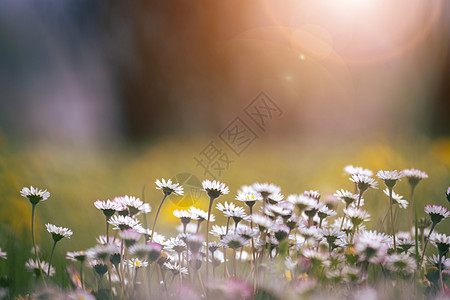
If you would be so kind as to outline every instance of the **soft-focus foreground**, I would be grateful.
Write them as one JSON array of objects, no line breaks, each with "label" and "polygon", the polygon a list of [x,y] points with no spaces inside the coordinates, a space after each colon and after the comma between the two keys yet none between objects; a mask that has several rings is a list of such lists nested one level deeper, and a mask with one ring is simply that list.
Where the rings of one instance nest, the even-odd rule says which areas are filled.
[{"label": "soft-focus foreground", "polygon": [[[60,227],[53,219],[63,222],[55,211],[47,216],[45,225],[35,218],[39,211],[49,206],[70,208],[57,204],[64,199],[53,199],[52,191],[30,186],[16,191],[16,198],[22,196],[30,201],[23,216],[31,222],[31,232],[25,234],[30,244],[11,246],[12,239],[3,239],[0,252],[1,280],[0,297],[59,299],[284,299],[310,298],[319,299],[359,299],[363,297],[371,299],[449,298],[450,294],[447,284],[450,272],[450,237],[444,233],[448,227],[450,187],[424,193],[420,191],[435,180],[441,185],[441,180],[448,180],[448,174],[435,178],[423,171],[413,169],[372,171],[364,168],[348,165],[334,176],[344,179],[333,193],[323,194],[315,190],[298,190],[290,195],[274,183],[256,183],[233,190],[224,182],[203,180],[197,188],[171,179],[157,179],[151,189],[159,193],[160,200],[149,203],[135,196],[118,196],[92,201],[72,213],[80,220],[96,226],[83,233],[71,228]],[[181,208],[179,198],[199,191],[198,202],[192,201],[193,205]],[[59,248],[74,240],[66,254],[66,260],[53,259]],[[177,223],[171,223],[177,230],[167,228],[167,208]],[[19,270],[28,270],[31,278],[21,278]],[[20,212],[12,210],[8,214],[20,216]],[[93,216],[97,221],[86,220],[86,216]],[[31,249],[22,250],[29,245]]]}]

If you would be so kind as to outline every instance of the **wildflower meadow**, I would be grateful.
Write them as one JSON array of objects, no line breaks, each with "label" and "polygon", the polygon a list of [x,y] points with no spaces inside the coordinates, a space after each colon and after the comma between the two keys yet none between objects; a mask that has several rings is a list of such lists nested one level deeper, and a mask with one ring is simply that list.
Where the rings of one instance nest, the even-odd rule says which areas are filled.
[{"label": "wildflower meadow", "polygon": [[[443,299],[450,296],[448,285],[450,270],[450,237],[440,231],[448,227],[449,205],[437,205],[431,202],[424,207],[416,204],[415,191],[421,188],[422,182],[432,180],[424,171],[415,169],[374,171],[349,165],[343,169],[349,183],[325,197],[315,190],[300,191],[296,194],[284,195],[280,187],[273,183],[252,183],[232,192],[225,182],[203,179],[201,190],[209,199],[206,211],[196,207],[174,210],[173,214],[179,221],[176,234],[168,235],[159,223],[161,209],[171,197],[184,195],[185,190],[182,184],[164,178],[156,180],[154,188],[160,191],[160,199],[157,209],[137,197],[128,195],[93,201],[88,210],[97,210],[97,217],[104,220],[104,232],[89,249],[73,249],[66,253],[66,261],[57,269],[69,278],[62,283],[58,278],[53,259],[55,251],[61,243],[77,236],[77,232],[51,223],[43,224],[36,222],[35,216],[41,207],[54,201],[49,190],[31,186],[24,188],[16,194],[28,200],[31,214],[31,250],[24,268],[34,276],[27,294],[12,295],[8,287],[9,276],[3,272],[0,293],[1,298],[36,299],[338,299],[359,299],[364,296],[373,299]],[[371,212],[366,209],[366,203],[372,201],[370,190],[383,194],[385,215],[380,223],[371,222]],[[41,241],[36,239],[35,229],[44,227],[52,242],[50,255],[40,252]],[[403,196],[395,192],[399,185],[407,185],[410,194]],[[450,203],[450,187],[440,193],[445,202]],[[11,254],[0,250],[0,259],[7,262]],[[406,224],[409,230],[398,231],[399,223]],[[419,218],[419,212],[427,216]]]}]

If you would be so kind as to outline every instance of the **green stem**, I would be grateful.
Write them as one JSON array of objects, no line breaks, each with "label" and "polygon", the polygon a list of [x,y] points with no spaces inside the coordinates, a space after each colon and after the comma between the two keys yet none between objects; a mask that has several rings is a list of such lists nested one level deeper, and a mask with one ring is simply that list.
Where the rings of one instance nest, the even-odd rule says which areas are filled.
[{"label": "green stem", "polygon": [[443,255],[441,254],[439,254],[439,274],[441,286],[441,290],[443,291],[444,290],[444,286],[442,272],[442,261]]},{"label": "green stem", "polygon": [[389,188],[390,207],[390,216],[392,229],[393,239],[394,250],[395,252],[397,251],[396,242],[395,229],[394,225],[393,208],[392,190],[392,188]]},{"label": "green stem", "polygon": [[150,241],[152,242],[153,240],[154,231],[158,216],[160,212],[162,206],[167,196],[165,193],[164,196],[158,208],[154,221],[152,228],[152,233]]},{"label": "green stem", "polygon": [[437,224],[438,223],[433,223],[429,233],[427,237],[427,239],[425,243],[421,258],[419,262],[419,266],[421,267],[423,262],[425,252],[431,235],[434,229]]},{"label": "green stem", "polygon": [[46,281],[44,275],[42,271],[42,267],[41,266],[35,241],[34,225],[34,221],[35,211],[36,204],[32,204],[32,210],[31,225],[32,241],[35,254],[37,263],[39,268],[41,277],[43,281],[45,287],[47,287]]},{"label": "green stem", "polygon": [[50,276],[50,272],[52,260],[53,256],[57,241],[54,241],[52,249],[50,258],[49,263],[47,274],[49,276]]},{"label": "green stem", "polygon": [[84,282],[84,262],[80,262],[80,277],[81,285],[83,290],[85,289]]},{"label": "green stem", "polygon": [[211,196],[208,210],[208,214],[206,230],[206,280],[210,279],[209,278],[209,232],[210,218],[213,201],[214,200]]}]

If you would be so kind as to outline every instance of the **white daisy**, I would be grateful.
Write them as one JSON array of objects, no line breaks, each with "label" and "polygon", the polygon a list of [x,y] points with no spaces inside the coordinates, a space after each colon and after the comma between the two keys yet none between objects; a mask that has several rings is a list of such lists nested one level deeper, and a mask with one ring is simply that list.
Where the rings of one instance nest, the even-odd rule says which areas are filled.
[{"label": "white daisy", "polygon": [[344,169],[345,173],[350,176],[358,174],[370,177],[373,176],[373,172],[371,170],[362,168],[363,167],[355,167],[351,165],[347,165]]},{"label": "white daisy", "polygon": [[148,242],[150,243],[142,244],[136,244],[132,246],[129,250],[131,255],[134,255],[142,259],[144,259],[148,257],[152,261],[154,261],[159,257],[163,247],[161,244],[153,242]]},{"label": "white daisy", "polygon": [[446,255],[449,250],[450,246],[450,236],[444,235],[446,234],[433,233],[430,238],[430,241],[437,247],[440,254],[444,256]]},{"label": "white daisy", "polygon": [[387,256],[384,262],[384,267],[390,272],[405,276],[408,276],[414,273],[416,269],[417,264],[415,259],[409,255],[407,254],[392,254]]},{"label": "white daisy", "polygon": [[229,235],[225,235],[221,240],[221,242],[229,248],[236,250],[237,249],[247,245],[247,240],[241,236],[237,234],[227,234]]},{"label": "white daisy", "polygon": [[98,200],[94,202],[94,205],[97,209],[102,210],[103,214],[107,217],[109,218],[110,217],[117,211],[122,211],[125,209],[122,205],[122,204],[116,201],[112,201],[110,200],[104,201]]},{"label": "white daisy", "polygon": [[257,225],[260,231],[264,231],[266,230],[273,225],[274,221],[272,220],[268,217],[264,215],[257,214],[253,214],[251,217],[252,222]]},{"label": "white daisy", "polygon": [[166,268],[171,271],[173,276],[179,276],[181,271],[182,276],[183,275],[187,275],[188,273],[188,269],[185,267],[181,267],[180,269],[180,265],[176,262],[170,263],[172,262],[166,262],[162,265]]},{"label": "white daisy", "polygon": [[[36,260],[30,259],[24,264],[27,270],[27,271],[32,272],[34,276],[39,277],[41,273],[40,268],[39,270],[39,265]],[[41,270],[42,268],[42,273],[46,275],[52,277],[55,273],[55,268],[52,266],[50,266],[50,272],[48,272],[49,268],[49,264],[45,261],[41,260],[40,262]]]},{"label": "white daisy", "polygon": [[180,254],[186,250],[187,248],[187,247],[186,243],[182,240],[178,238],[172,238],[169,238],[165,244],[164,243],[165,249],[175,251],[176,253]]},{"label": "white daisy", "polygon": [[[394,204],[399,204],[400,207],[406,209],[408,205],[408,201],[404,200],[402,195],[396,194],[393,190],[392,192],[392,199]],[[382,191],[386,194],[385,195],[389,197],[389,194],[390,192],[388,188]]]},{"label": "white daisy", "polygon": [[315,199],[302,194],[298,195],[293,194],[288,196],[287,201],[288,201],[294,205],[300,212],[300,213],[304,211],[306,209],[313,207],[317,204],[317,200],[315,200]]},{"label": "white daisy", "polygon": [[130,216],[134,216],[139,214],[142,210],[146,210],[148,208],[144,207],[144,202],[139,199],[139,198],[132,196],[125,195],[125,196],[115,198],[115,201],[120,204],[123,208],[128,210]]},{"label": "white daisy", "polygon": [[225,185],[225,184],[215,180],[211,181],[209,180],[205,180],[202,182],[203,190],[206,191],[208,195],[211,199],[215,199],[222,195],[230,193],[229,192],[229,187]]},{"label": "white daisy", "polygon": [[254,183],[252,186],[252,187],[256,192],[260,193],[263,198],[265,198],[273,194],[278,194],[281,192],[281,188],[280,187],[270,183],[265,182],[267,183]]},{"label": "white daisy", "polygon": [[334,216],[337,215],[337,212],[331,209],[330,209],[324,205],[325,206],[321,206],[318,211],[317,214],[320,219],[323,219],[330,216]]},{"label": "white daisy", "polygon": [[239,191],[235,199],[239,201],[245,202],[249,207],[252,207],[257,201],[261,201],[264,199],[263,198],[260,194],[255,191],[247,191],[245,192]]},{"label": "white daisy", "polygon": [[73,261],[76,261],[83,262],[86,260],[87,256],[87,255],[86,251],[76,251],[74,252],[67,252],[66,255],[66,259]]},{"label": "white daisy", "polygon": [[343,210],[345,215],[349,218],[354,226],[357,226],[363,222],[366,221],[370,220],[370,214],[366,211],[365,210],[351,207],[347,208],[346,208]]},{"label": "white daisy", "polygon": [[227,227],[225,226],[213,225],[211,230],[210,233],[215,236],[221,238],[227,234]]},{"label": "white daisy", "polygon": [[[193,206],[192,205],[189,209],[189,211],[195,220],[196,220],[201,223],[202,222],[208,219],[208,214],[207,212]],[[210,222],[214,222],[215,221],[215,217],[212,213],[210,216]]]},{"label": "white daisy", "polygon": [[366,261],[373,264],[377,264],[382,262],[385,260],[389,246],[383,239],[379,238],[379,235],[375,234],[366,233],[364,234],[359,234],[356,239],[354,246],[354,250],[359,257],[359,261]]},{"label": "white daisy", "polygon": [[424,172],[413,168],[411,169],[405,169],[401,171],[401,174],[408,179],[408,183],[412,186],[416,186],[422,179],[428,178],[428,175]]},{"label": "white daisy", "polygon": [[357,186],[360,191],[360,193],[364,193],[368,188],[372,188],[376,189],[378,184],[373,178],[363,175],[355,174],[357,175],[353,175],[350,177],[350,181],[351,181],[358,185]]},{"label": "white daisy", "polygon": [[130,258],[132,259],[128,260],[128,266],[131,268],[136,269],[149,266],[148,265],[148,262],[144,260],[140,260],[139,258]]},{"label": "white daisy", "polygon": [[52,234],[53,240],[56,242],[60,240],[65,237],[70,238],[73,234],[73,233],[70,229],[56,226],[51,224],[46,224],[47,231]]},{"label": "white daisy", "polygon": [[316,199],[314,200],[319,201],[321,196],[320,193],[316,190],[307,190],[309,191],[304,191],[303,194],[304,195],[311,198]]},{"label": "white daisy", "polygon": [[437,224],[443,220],[450,216],[450,213],[445,207],[437,205],[426,205],[424,209],[425,213],[426,213],[430,216],[431,220],[434,224]]},{"label": "white daisy", "polygon": [[134,218],[127,216],[115,215],[117,216],[114,216],[110,219],[108,221],[109,224],[113,225],[115,230],[120,229],[120,230],[133,229],[138,230],[138,228],[142,226],[141,225],[139,221]]},{"label": "white daisy", "polygon": [[357,194],[354,194],[347,190],[341,189],[342,190],[337,190],[335,194],[333,195],[343,202],[346,206],[347,207],[359,199]]},{"label": "white daisy", "polygon": [[385,171],[381,170],[377,172],[377,177],[383,180],[384,180],[385,183],[387,187],[392,189],[395,185],[397,181],[400,181],[403,176],[401,173],[396,170],[392,171]]},{"label": "white daisy", "polygon": [[124,242],[127,248],[137,243],[141,236],[141,233],[133,229],[125,229],[127,230],[122,230],[119,234],[120,237]]},{"label": "white daisy", "polygon": [[2,251],[1,247],[0,249],[0,258],[7,259],[7,253]]},{"label": "white daisy", "polygon": [[162,190],[165,196],[168,196],[172,194],[172,193],[176,195],[184,195],[183,187],[177,183],[172,183],[172,179],[168,179],[167,181],[163,178],[162,177],[161,182],[158,178],[155,182],[157,186],[156,189],[161,190]]},{"label": "white daisy", "polygon": [[50,196],[50,193],[46,190],[40,190],[37,188],[32,187],[34,186],[30,186],[30,188],[26,187],[23,188],[20,193],[22,197],[28,198],[30,202],[34,205],[38,204],[39,202],[47,200]]},{"label": "white daisy", "polygon": [[198,217],[190,212],[191,211],[185,210],[174,210],[173,213],[174,216],[180,219],[181,223],[183,224],[187,224],[191,222],[191,220],[196,220],[197,218]]}]

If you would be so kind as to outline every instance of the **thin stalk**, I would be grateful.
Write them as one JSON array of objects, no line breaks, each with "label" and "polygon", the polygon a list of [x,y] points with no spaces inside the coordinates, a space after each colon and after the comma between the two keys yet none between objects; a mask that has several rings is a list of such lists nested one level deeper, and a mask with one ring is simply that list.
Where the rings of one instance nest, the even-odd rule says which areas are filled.
[{"label": "thin stalk", "polygon": [[439,275],[441,287],[441,290],[444,290],[444,285],[442,271],[442,260],[443,256],[440,252],[439,257]]},{"label": "thin stalk", "polygon": [[108,245],[109,243],[109,228],[108,217],[106,217],[106,239]]},{"label": "thin stalk", "polygon": [[50,275],[50,272],[52,260],[53,256],[57,241],[54,241],[53,246],[51,252],[51,254],[48,267],[47,274]]},{"label": "thin stalk", "polygon": [[358,210],[360,208],[360,204],[362,197],[362,191],[360,191],[357,205]]},{"label": "thin stalk", "polygon": [[45,287],[47,287],[46,281],[44,275],[42,271],[42,267],[41,266],[35,241],[34,225],[34,221],[35,211],[36,204],[32,204],[32,216],[31,225],[32,241],[35,254],[38,265],[40,272],[41,277],[43,281]]},{"label": "thin stalk", "polygon": [[206,278],[208,281],[209,277],[209,232],[210,218],[212,206],[214,200],[211,196],[208,210],[208,214],[206,230]]},{"label": "thin stalk", "polygon": [[393,210],[393,205],[392,192],[392,188],[389,188],[390,207],[390,216],[392,229],[393,239],[394,249],[395,253],[397,251],[396,242],[395,229],[394,225]]},{"label": "thin stalk", "polygon": [[167,196],[165,193],[164,196],[158,208],[154,221],[152,228],[152,232],[150,241],[152,242],[153,240],[154,231],[157,220],[158,217],[162,206]]},{"label": "thin stalk", "polygon": [[236,251],[233,247],[233,278],[236,278],[236,268],[237,270],[236,261]]},{"label": "thin stalk", "polygon": [[181,253],[178,253],[179,269],[180,285],[181,287],[182,283],[182,272],[181,274],[182,266]]},{"label": "thin stalk", "polygon": [[[223,247],[224,259],[224,279],[227,275],[227,249],[224,245]],[[226,234],[228,234],[230,219],[230,217],[227,218],[226,230]]]},{"label": "thin stalk", "polygon": [[409,228],[411,229],[413,225],[413,207],[414,201],[413,203],[414,197],[415,186],[412,185],[411,188],[410,195],[409,212],[408,216],[409,218]]},{"label": "thin stalk", "polygon": [[419,267],[423,266],[422,265],[422,264],[424,257],[425,252],[431,235],[434,229],[437,224],[438,223],[433,223],[429,233],[427,237],[427,239],[425,243],[421,258],[419,262]]},{"label": "thin stalk", "polygon": [[81,285],[83,290],[85,289],[84,280],[84,262],[80,262],[80,277]]}]

